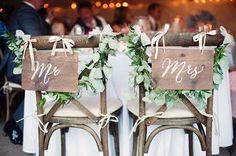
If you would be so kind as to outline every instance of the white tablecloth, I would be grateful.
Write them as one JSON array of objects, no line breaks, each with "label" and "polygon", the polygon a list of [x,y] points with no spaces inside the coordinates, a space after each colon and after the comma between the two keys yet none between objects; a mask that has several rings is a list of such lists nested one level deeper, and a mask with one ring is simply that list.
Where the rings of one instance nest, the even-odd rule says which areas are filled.
[{"label": "white tablecloth", "polygon": [[[128,75],[131,70],[129,58],[124,54],[118,54],[118,57],[110,57],[110,62],[113,66],[113,76],[109,83],[110,83],[109,87],[114,87],[115,93],[123,101],[123,108],[119,124],[120,134],[119,132],[121,151],[121,156],[130,156],[132,147],[132,138],[128,138],[133,124],[131,118],[129,117],[125,99],[123,95],[129,89],[128,84]],[[219,154],[219,147],[224,147],[232,145],[233,132],[232,129],[232,117],[230,100],[228,72],[224,72],[224,80],[218,91],[215,92],[214,99],[214,112],[217,116],[219,127],[217,136],[213,131],[213,154]],[[188,139],[183,130],[179,130],[166,130],[157,135],[151,145],[147,156],[188,156]],[[67,156],[93,156],[102,155],[98,151],[95,143],[91,136],[82,130],[71,128],[66,135],[66,141],[67,149],[66,147]],[[37,127],[36,120],[32,118],[26,118],[24,124],[24,134],[23,151],[29,153],[37,153]],[[56,156],[60,155],[60,137],[58,132],[56,132],[51,139],[48,152],[46,150],[46,156]],[[34,92],[30,91],[26,91],[25,98],[25,117],[36,111],[36,105]],[[194,137],[194,154],[197,156],[203,156],[205,152],[201,152],[199,141]],[[115,156],[113,144],[110,144],[111,156]],[[80,59],[88,59],[87,55],[84,54],[80,55]],[[148,128],[148,134],[149,132],[157,126],[152,126]],[[111,143],[113,137],[109,137]]]}]

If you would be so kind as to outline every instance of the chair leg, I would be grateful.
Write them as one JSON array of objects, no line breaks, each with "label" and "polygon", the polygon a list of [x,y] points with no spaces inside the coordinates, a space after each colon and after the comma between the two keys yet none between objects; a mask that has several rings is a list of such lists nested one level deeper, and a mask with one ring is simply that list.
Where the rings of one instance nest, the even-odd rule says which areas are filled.
[{"label": "chair leg", "polygon": [[193,156],[193,132],[188,130],[183,130],[186,132],[184,133],[188,135],[189,149],[189,156]]},{"label": "chair leg", "polygon": [[138,156],[144,156],[144,151],[145,141],[146,137],[145,139],[146,133],[145,129],[146,125],[145,127],[145,122],[144,122],[140,124],[139,126],[139,130],[138,134],[139,132],[138,143]]},{"label": "chair leg", "polygon": [[62,128],[61,131],[61,156],[65,156],[66,154],[66,147],[65,138],[66,128]]},{"label": "chair leg", "polygon": [[39,130],[39,156],[44,156],[44,134],[39,128],[38,132]]},{"label": "chair leg", "polygon": [[9,91],[6,91],[5,95],[6,93],[6,121],[8,121],[10,117],[10,97],[9,93],[10,95]]},{"label": "chair leg", "polygon": [[116,156],[119,156],[120,155],[119,140],[119,133],[118,124],[116,123],[113,124],[114,128],[114,138],[115,148]]},{"label": "chair leg", "polygon": [[132,156],[137,156],[137,143],[138,133],[136,132],[134,133],[133,134],[133,145]]},{"label": "chair leg", "polygon": [[107,126],[101,129],[101,140],[103,148],[103,156],[109,156],[108,140],[108,131]]},{"label": "chair leg", "polygon": [[206,152],[206,156],[212,156],[212,119],[210,118],[207,119],[206,128],[206,143],[207,147]]},{"label": "chair leg", "polygon": [[193,156],[193,132],[189,132],[189,136],[188,134],[189,138],[189,156]]}]

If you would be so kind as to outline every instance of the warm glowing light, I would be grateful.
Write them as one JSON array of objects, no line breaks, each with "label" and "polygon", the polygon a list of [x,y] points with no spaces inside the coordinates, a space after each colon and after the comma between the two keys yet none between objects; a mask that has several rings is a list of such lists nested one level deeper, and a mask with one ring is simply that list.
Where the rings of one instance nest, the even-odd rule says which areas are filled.
[{"label": "warm glowing light", "polygon": [[3,12],[5,10],[2,8],[0,8],[0,12]]},{"label": "warm glowing light", "polygon": [[216,0],[216,2],[220,2],[220,0]]},{"label": "warm glowing light", "polygon": [[206,3],[206,0],[201,0],[201,3]]},{"label": "warm glowing light", "polygon": [[186,4],[188,2],[186,0],[182,0],[182,4]]},{"label": "warm glowing light", "polygon": [[118,8],[121,7],[121,3],[116,3],[116,7]]},{"label": "warm glowing light", "polygon": [[194,0],[195,3],[199,3],[199,0]]},{"label": "warm glowing light", "polygon": [[101,6],[105,9],[109,8],[108,7],[108,3],[107,5],[106,3]]},{"label": "warm glowing light", "polygon": [[77,5],[74,1],[71,5],[71,9],[73,9],[73,10],[77,8]]},{"label": "warm glowing light", "polygon": [[209,0],[209,2],[212,2],[214,0]]},{"label": "warm glowing light", "polygon": [[49,7],[49,4],[47,3],[46,2],[43,6],[45,9]]},{"label": "warm glowing light", "polygon": [[102,5],[101,1],[98,1],[95,3],[96,7],[101,7]]},{"label": "warm glowing light", "polygon": [[128,3],[127,2],[123,2],[122,5],[124,7],[128,7]]},{"label": "warm glowing light", "polygon": [[109,6],[110,8],[114,8],[115,6],[115,4],[114,3],[110,3]]},{"label": "warm glowing light", "polygon": [[234,0],[229,0],[232,2],[234,2]]}]

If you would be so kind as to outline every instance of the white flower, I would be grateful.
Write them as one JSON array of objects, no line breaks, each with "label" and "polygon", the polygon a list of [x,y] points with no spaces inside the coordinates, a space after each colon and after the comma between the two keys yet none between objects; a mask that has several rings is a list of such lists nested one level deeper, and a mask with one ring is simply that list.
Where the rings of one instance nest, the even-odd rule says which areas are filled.
[{"label": "white flower", "polygon": [[118,35],[119,34],[121,33],[114,33],[110,25],[108,23],[107,26],[106,24],[104,28],[101,32],[100,29],[97,27],[90,32],[88,38],[92,38],[91,37],[96,35],[100,35],[100,39],[101,39],[103,35],[114,36]]}]

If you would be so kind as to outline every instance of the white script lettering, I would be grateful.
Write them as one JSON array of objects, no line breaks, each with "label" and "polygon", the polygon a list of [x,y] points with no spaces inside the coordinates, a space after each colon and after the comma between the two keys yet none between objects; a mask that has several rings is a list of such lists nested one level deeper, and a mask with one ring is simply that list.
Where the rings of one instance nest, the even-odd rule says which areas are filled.
[{"label": "white script lettering", "polygon": [[49,81],[49,76],[51,75],[58,76],[60,72],[61,71],[57,68],[59,67],[53,67],[52,64],[47,64],[46,67],[44,63],[43,63],[40,65],[38,61],[34,62],[36,63],[36,67],[34,72],[31,78],[31,80],[33,80],[37,74],[38,72],[38,78],[41,78],[39,77],[44,76],[43,82],[45,83],[43,84],[47,84]]},{"label": "white script lettering", "polygon": [[201,73],[204,69],[204,66],[201,66],[199,70],[199,67],[192,67],[192,65],[187,65],[185,61],[181,62],[177,61],[173,61],[172,63],[172,60],[170,58],[166,58],[166,60],[165,58],[162,64],[162,69],[165,69],[164,72],[163,72],[161,77],[165,77],[169,70],[170,74],[175,74],[173,73],[177,72],[176,75],[176,83],[181,83],[183,78],[182,77],[181,75],[185,72],[189,75],[190,75],[190,79],[195,79],[197,75]]}]

